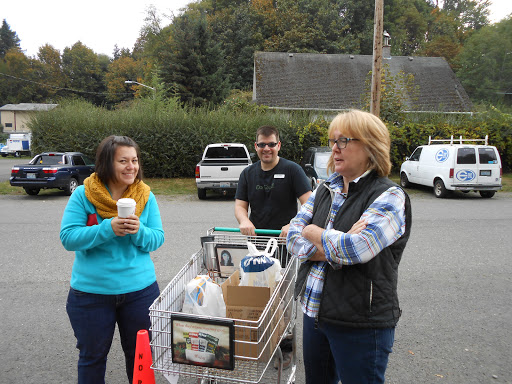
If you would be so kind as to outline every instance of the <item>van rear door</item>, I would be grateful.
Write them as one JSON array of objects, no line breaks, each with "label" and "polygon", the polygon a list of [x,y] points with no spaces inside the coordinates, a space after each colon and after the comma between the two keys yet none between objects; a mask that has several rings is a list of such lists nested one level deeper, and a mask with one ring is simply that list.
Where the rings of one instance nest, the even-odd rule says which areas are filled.
[{"label": "van rear door", "polygon": [[454,187],[461,186],[459,187],[465,186],[470,187],[478,183],[478,171],[476,150],[475,146],[457,147],[457,154],[454,169],[454,174],[453,183]]},{"label": "van rear door", "polygon": [[498,152],[495,147],[478,147],[478,153],[479,169],[477,175],[478,183],[485,185],[492,185],[501,184],[501,163]]}]

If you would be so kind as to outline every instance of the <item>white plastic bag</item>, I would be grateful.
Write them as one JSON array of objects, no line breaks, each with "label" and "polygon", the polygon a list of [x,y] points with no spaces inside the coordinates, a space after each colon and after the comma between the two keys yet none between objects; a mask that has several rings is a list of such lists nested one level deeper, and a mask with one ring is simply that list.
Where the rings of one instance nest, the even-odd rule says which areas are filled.
[{"label": "white plastic bag", "polygon": [[226,306],[224,301],[221,287],[212,281],[210,277],[206,275],[199,275],[188,283],[185,289],[185,297],[183,305],[182,312],[186,313],[217,317],[226,317]]},{"label": "white plastic bag", "polygon": [[241,278],[240,285],[246,286],[269,287],[272,291],[281,277],[281,268],[280,261],[272,256],[273,256],[277,247],[277,241],[275,238],[271,238],[268,242],[265,250],[263,251],[258,250],[254,244],[247,242],[249,254],[241,260]]}]

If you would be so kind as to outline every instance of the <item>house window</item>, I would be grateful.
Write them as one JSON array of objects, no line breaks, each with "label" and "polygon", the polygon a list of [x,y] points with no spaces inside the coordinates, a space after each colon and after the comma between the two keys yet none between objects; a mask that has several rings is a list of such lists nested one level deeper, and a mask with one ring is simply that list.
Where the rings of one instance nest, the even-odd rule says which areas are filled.
[{"label": "house window", "polygon": [[12,123],[5,123],[5,127],[8,128],[12,128]]}]

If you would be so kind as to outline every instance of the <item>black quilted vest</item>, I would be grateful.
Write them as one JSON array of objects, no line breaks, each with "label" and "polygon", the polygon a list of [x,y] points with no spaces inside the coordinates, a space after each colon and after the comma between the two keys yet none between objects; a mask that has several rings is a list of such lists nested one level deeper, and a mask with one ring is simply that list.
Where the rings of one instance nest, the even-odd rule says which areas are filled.
[{"label": "black quilted vest", "polygon": [[[335,323],[342,326],[364,328],[386,328],[395,326],[401,314],[397,293],[398,266],[404,249],[409,238],[411,227],[411,206],[409,198],[405,193],[406,199],[405,211],[406,217],[406,229],[404,234],[392,245],[384,249],[375,257],[367,263],[344,266],[336,271],[328,264],[321,300],[319,315],[320,320]],[[356,183],[350,182],[347,198],[334,220],[334,228],[343,232],[347,232],[363,213],[381,194],[392,186],[398,186],[387,178],[381,178],[377,176],[376,172],[372,171]],[[314,205],[312,223],[324,228],[332,202],[329,190],[323,184],[317,192]],[[298,274],[295,292],[296,296],[302,295],[312,262],[301,263]]]}]

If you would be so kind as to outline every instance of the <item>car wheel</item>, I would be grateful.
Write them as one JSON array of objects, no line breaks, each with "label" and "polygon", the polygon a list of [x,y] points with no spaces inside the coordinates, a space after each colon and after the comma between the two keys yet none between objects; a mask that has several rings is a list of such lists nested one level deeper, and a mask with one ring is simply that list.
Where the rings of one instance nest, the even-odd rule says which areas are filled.
[{"label": "car wheel", "polygon": [[439,179],[435,181],[434,186],[434,193],[437,198],[443,198],[447,196],[448,194],[448,192],[442,180]]},{"label": "car wheel", "polygon": [[24,187],[25,192],[29,195],[39,195],[37,194],[41,191],[40,190],[39,188],[34,188]]},{"label": "car wheel", "polygon": [[492,198],[494,196],[495,192],[496,191],[481,191],[479,192],[482,198]]},{"label": "car wheel", "polygon": [[67,186],[64,190],[67,195],[71,195],[76,189],[78,187],[78,183],[77,179],[73,178],[71,178]]},{"label": "car wheel", "polygon": [[198,188],[197,193],[198,193],[198,197],[201,201],[202,200],[206,199],[206,189]]},{"label": "car wheel", "polygon": [[411,183],[409,181],[405,172],[402,172],[400,176],[400,183],[401,187],[406,188],[410,187]]}]

